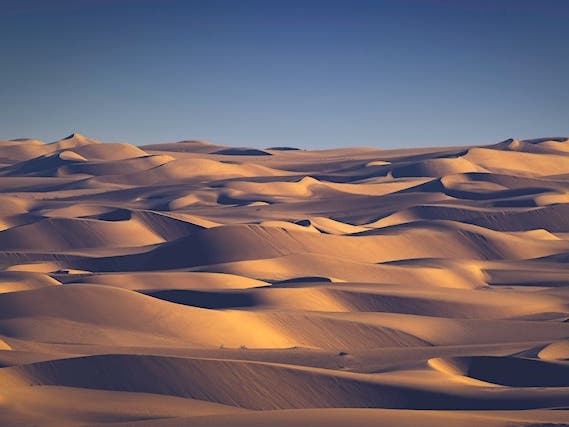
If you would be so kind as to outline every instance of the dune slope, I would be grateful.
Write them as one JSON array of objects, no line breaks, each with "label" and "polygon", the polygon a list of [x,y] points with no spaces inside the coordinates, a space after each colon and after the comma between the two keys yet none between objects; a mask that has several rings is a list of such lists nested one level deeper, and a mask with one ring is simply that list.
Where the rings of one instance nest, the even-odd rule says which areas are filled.
[{"label": "dune slope", "polygon": [[569,425],[569,140],[565,138],[513,139],[485,146],[385,150],[359,148],[307,151],[288,147],[256,148],[219,146],[206,141],[186,141],[140,147],[123,143],[105,143],[77,134],[47,144],[37,140],[0,141],[0,425],[13,426],[328,426],[344,425],[441,426],[512,426]]}]

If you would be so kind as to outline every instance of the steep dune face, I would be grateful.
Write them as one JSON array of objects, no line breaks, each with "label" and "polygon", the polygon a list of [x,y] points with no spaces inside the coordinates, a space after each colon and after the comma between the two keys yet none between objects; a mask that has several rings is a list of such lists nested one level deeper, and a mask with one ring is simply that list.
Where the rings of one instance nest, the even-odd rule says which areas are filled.
[{"label": "steep dune face", "polygon": [[308,151],[279,147],[264,149],[225,147],[201,140],[139,147],[120,143],[108,144],[76,134],[50,144],[32,140],[0,141],[0,424],[61,426],[296,425],[458,425],[465,426],[560,425],[569,423],[569,270],[569,139],[556,137],[522,141],[513,139],[485,146],[387,150],[360,148]]}]

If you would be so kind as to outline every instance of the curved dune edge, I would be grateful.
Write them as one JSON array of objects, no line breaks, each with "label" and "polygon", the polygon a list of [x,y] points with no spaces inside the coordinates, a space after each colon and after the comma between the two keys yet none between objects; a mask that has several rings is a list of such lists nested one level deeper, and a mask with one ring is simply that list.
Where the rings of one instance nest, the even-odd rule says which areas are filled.
[{"label": "curved dune edge", "polygon": [[126,423],[117,423],[118,427],[166,427],[175,426],[179,423],[186,423],[197,426],[227,425],[242,426],[264,426],[269,424],[275,426],[343,426],[353,423],[363,426],[376,426],[380,423],[387,423],[394,427],[413,427],[419,425],[430,427],[434,427],[442,425],[458,425],[466,427],[476,427],[482,425],[494,427],[505,427],[514,424],[524,426],[532,426],[564,422],[567,416],[566,411],[530,411],[525,415],[519,415],[506,411],[502,414],[496,412],[434,411],[393,410],[377,409],[329,409],[325,411],[307,409],[303,410],[257,411],[245,414],[219,415],[195,418],[160,420]]},{"label": "curved dune edge", "polygon": [[538,354],[537,354],[539,358],[546,360],[569,360],[569,340],[564,340],[562,341],[557,341],[550,344],[541,349]]},{"label": "curved dune edge", "polygon": [[569,269],[569,139],[556,137],[527,140],[512,139],[483,146],[383,150],[356,147],[314,151],[284,147],[262,148],[232,147],[191,140],[138,147],[127,143],[105,143],[77,133],[49,144],[35,139],[0,142],[0,424],[54,426],[278,426],[393,425],[532,426],[569,424]]},{"label": "curved dune edge", "polygon": [[487,356],[474,356],[470,357],[462,357],[451,359],[429,359],[429,365],[437,370],[452,376],[460,376],[467,379],[490,384],[517,387],[567,387],[569,383],[569,366],[563,363],[549,362],[527,358],[514,358]]},{"label": "curved dune edge", "polygon": [[[490,404],[480,391],[473,389],[461,389],[449,383],[436,383],[436,378],[426,383],[413,380],[399,382],[397,376],[361,374],[268,363],[225,360],[126,355],[103,355],[59,360],[3,369],[0,376],[7,387],[50,385],[70,387],[85,387],[113,391],[131,391],[185,397],[256,410],[279,409],[336,407],[334,406],[425,409],[493,409],[497,406],[506,409],[530,408],[543,405],[562,406],[569,402],[563,388],[551,388],[538,394],[533,389],[515,388],[496,388],[493,393],[496,402]],[[252,391],[246,394],[237,393],[241,386]],[[308,388],[302,384],[311,384]],[[167,381],[161,382],[163,376]]]}]

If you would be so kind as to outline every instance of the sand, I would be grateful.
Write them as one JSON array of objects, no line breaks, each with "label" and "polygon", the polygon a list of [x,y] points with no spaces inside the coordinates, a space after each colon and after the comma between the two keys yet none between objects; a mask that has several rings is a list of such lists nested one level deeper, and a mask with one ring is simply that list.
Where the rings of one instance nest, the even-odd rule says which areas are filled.
[{"label": "sand", "polygon": [[514,426],[569,425],[569,139],[510,140],[478,147],[442,147],[390,150],[355,148],[309,151],[285,147],[259,149],[221,146],[204,140],[141,146],[101,142],[75,133],[51,144],[36,140],[0,141],[0,426],[345,426]]}]

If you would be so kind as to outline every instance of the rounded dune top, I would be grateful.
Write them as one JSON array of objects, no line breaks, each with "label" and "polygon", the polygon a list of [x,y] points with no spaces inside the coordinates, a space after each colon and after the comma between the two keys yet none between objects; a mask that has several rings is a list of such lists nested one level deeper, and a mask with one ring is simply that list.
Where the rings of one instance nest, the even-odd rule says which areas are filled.
[{"label": "rounded dune top", "polygon": [[40,140],[33,138],[16,138],[18,139],[5,140],[1,140],[0,143],[1,146],[17,145],[21,144],[32,145],[44,145],[44,142]]},{"label": "rounded dune top", "polygon": [[195,139],[197,140],[186,140],[178,141],[175,143],[180,144],[185,144],[204,145],[217,145],[213,142],[208,140],[201,140]]},{"label": "rounded dune top", "polygon": [[76,146],[79,146],[87,144],[102,144],[102,142],[92,138],[89,138],[81,134],[77,133],[72,133],[66,137],[56,141],[47,145],[52,145],[57,146],[61,148],[68,148]]},{"label": "rounded dune top", "polygon": [[73,132],[75,133],[73,133],[62,139],[63,140],[89,140],[91,139],[79,133]]},{"label": "rounded dune top", "polygon": [[120,160],[149,155],[145,151],[133,145],[126,143],[104,143],[100,141],[83,135],[78,133],[74,133],[62,139],[46,145],[52,151],[67,150],[71,150],[82,157],[87,160]]},{"label": "rounded dune top", "polygon": [[569,138],[563,137],[546,137],[542,138],[538,138],[521,140],[511,138],[493,145],[488,146],[486,147],[499,150],[532,153],[555,154],[561,152],[569,152]]},{"label": "rounded dune top", "polygon": [[[286,418],[295,411],[259,411],[263,409],[311,408],[323,418],[299,419],[298,425],[338,425],[354,419],[346,416],[340,423],[330,408],[355,411],[390,407],[415,418],[404,425],[454,425],[449,417],[459,412],[468,425],[486,425],[466,418],[485,411],[494,426],[542,423],[569,415],[551,408],[569,408],[569,302],[567,261],[569,257],[569,153],[562,150],[568,143],[551,137],[541,141],[508,140],[493,146],[430,147],[384,150],[351,147],[317,151],[269,150],[271,156],[196,140],[145,146],[101,143],[77,133],[52,144],[0,141],[0,425],[92,425],[96,424],[247,425],[228,417],[222,423],[195,413],[191,402],[208,402],[264,415],[264,421],[249,425],[287,424]],[[145,398],[180,398],[181,412],[152,409]],[[375,412],[366,425],[393,424],[393,419]],[[438,415],[442,418],[425,423],[423,418]]]},{"label": "rounded dune top", "polygon": [[125,143],[107,143],[105,144],[87,145],[74,150],[79,154],[91,160],[121,160],[145,156],[149,155],[145,151],[133,145]]}]

